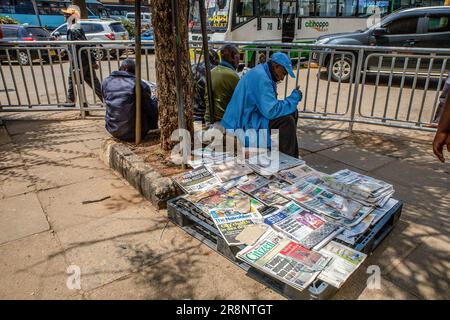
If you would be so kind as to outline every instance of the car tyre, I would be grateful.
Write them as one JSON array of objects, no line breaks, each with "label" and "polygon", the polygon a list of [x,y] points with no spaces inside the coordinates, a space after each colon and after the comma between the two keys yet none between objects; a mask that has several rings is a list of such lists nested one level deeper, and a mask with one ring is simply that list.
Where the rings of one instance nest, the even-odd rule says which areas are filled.
[{"label": "car tyre", "polygon": [[96,61],[100,61],[104,59],[106,55],[104,50],[100,48],[96,48],[92,50],[92,52],[93,56]]},{"label": "car tyre", "polygon": [[[347,83],[350,81],[352,74],[352,64],[353,62],[351,58],[347,56],[342,57],[342,56],[335,57],[337,56],[335,56],[332,63],[329,63],[329,67],[330,69],[331,67],[331,77],[333,81],[339,82],[339,78],[342,83]],[[330,70],[328,69],[327,71],[330,72]]]},{"label": "car tyre", "polygon": [[29,65],[31,63],[30,58],[27,53],[28,52],[23,51],[19,51],[18,54],[17,59],[20,65]]}]

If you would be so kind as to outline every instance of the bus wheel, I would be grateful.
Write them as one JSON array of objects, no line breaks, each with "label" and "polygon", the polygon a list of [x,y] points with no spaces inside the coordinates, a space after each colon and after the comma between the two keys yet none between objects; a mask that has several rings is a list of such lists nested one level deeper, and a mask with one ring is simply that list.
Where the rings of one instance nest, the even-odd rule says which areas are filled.
[{"label": "bus wheel", "polygon": [[31,62],[29,57],[27,53],[23,51],[19,51],[17,59],[20,65],[29,65]]},{"label": "bus wheel", "polygon": [[352,68],[352,61],[350,58],[346,57],[343,58],[339,56],[337,59],[334,59],[331,65],[331,77],[334,81],[338,82],[340,78],[341,83],[342,82],[349,82],[350,78],[351,78]]}]

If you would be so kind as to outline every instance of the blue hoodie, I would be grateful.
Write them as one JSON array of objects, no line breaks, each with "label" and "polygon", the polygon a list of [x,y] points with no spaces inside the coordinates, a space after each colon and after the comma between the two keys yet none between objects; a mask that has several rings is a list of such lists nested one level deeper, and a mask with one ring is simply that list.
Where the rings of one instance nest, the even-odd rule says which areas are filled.
[{"label": "blue hoodie", "polygon": [[249,129],[263,130],[259,132],[261,140],[251,136],[245,136],[243,132],[234,132],[237,137],[246,147],[253,146],[259,146],[261,142],[267,141],[270,147],[269,132],[269,121],[284,116],[294,113],[301,98],[299,91],[295,89],[292,92],[285,100],[277,100],[276,82],[272,78],[270,72],[268,62],[257,66],[251,70],[240,80],[228,105],[221,124],[224,128],[230,131],[241,129],[245,131]]}]

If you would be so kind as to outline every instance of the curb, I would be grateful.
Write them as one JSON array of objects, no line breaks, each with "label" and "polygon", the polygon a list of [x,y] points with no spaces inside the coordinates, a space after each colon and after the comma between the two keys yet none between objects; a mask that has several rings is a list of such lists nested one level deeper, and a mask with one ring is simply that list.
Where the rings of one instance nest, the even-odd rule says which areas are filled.
[{"label": "curb", "polygon": [[125,145],[108,137],[102,144],[100,155],[100,159],[109,167],[118,173],[132,185],[135,189],[158,209],[164,209],[167,205],[167,201],[179,195],[180,191],[171,179],[167,177],[163,177],[139,156],[135,154]]}]

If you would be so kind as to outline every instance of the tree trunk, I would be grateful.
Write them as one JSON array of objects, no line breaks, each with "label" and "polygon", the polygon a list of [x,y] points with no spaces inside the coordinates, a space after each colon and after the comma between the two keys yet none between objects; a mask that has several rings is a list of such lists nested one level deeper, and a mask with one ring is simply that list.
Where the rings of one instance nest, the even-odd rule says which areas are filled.
[{"label": "tree trunk", "polygon": [[86,0],[73,0],[72,3],[80,8],[80,18],[83,19],[87,19],[88,17],[88,12],[86,2]]},{"label": "tree trunk", "polygon": [[[161,131],[161,149],[168,151],[177,143],[169,140],[174,130],[178,129],[178,115],[175,76],[175,65],[176,49],[174,45],[174,32],[172,20],[171,1],[167,0],[150,0],[152,12],[152,22],[154,30],[154,35],[156,59],[155,66],[156,72],[158,99],[159,115]],[[184,101],[186,125],[186,129],[193,132],[192,97],[193,88],[188,41],[188,25],[187,21],[189,6],[189,0],[179,0],[179,11],[176,15],[179,20],[180,36],[182,61],[181,64],[181,79]]]}]

